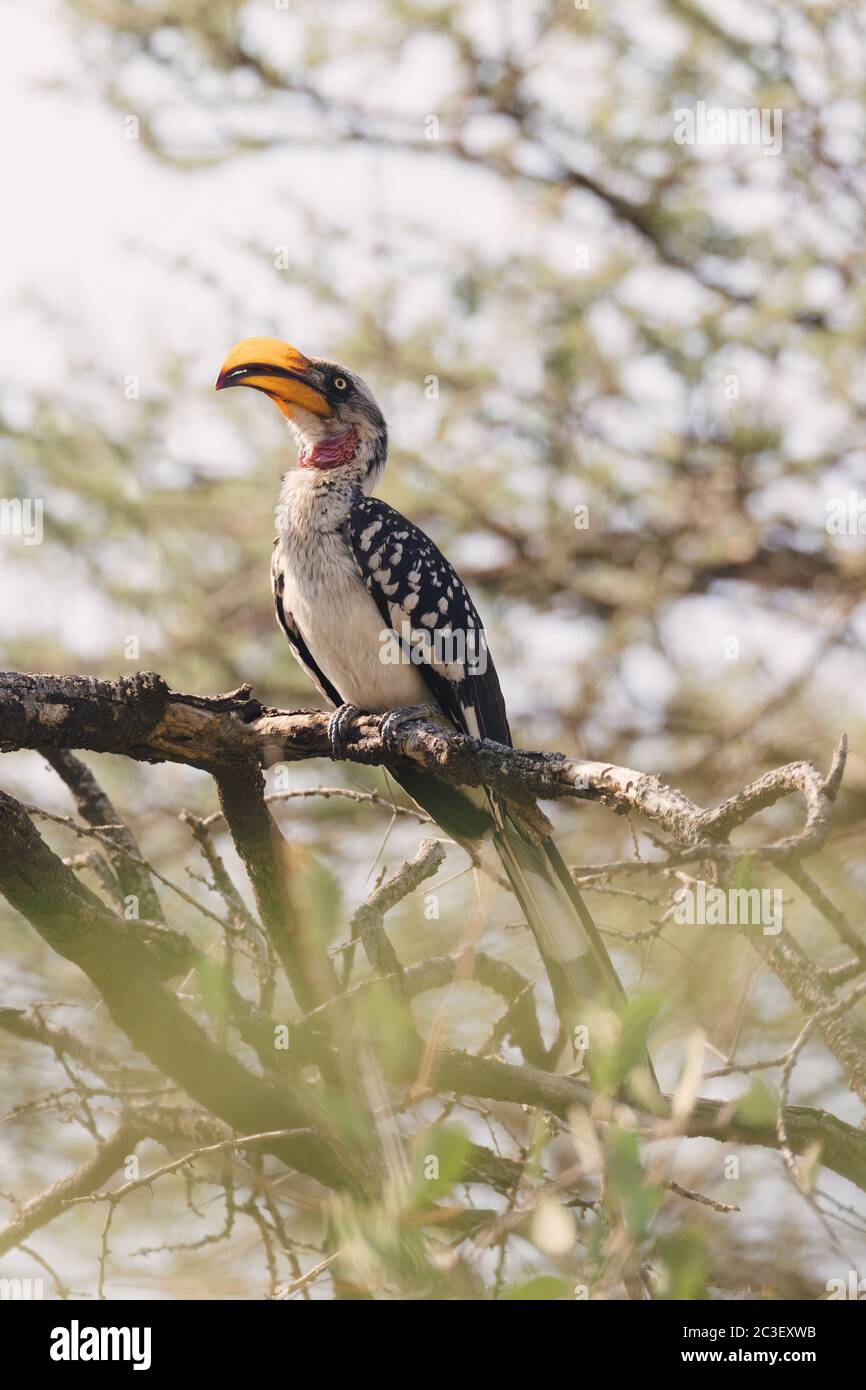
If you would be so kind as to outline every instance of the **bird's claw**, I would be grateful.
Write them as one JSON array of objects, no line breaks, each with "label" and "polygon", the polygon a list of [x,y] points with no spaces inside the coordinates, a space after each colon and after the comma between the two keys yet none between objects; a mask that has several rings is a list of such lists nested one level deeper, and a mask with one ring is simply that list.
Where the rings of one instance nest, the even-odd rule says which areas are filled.
[{"label": "bird's claw", "polygon": [[330,745],[332,758],[339,760],[344,759],[352,724],[363,711],[355,705],[344,703],[335,710],[328,723],[327,734]]},{"label": "bird's claw", "polygon": [[429,703],[416,706],[397,708],[386,713],[380,718],[379,732],[382,743],[394,757],[400,757],[399,734],[406,724],[427,719],[440,714],[439,708],[435,704]]}]

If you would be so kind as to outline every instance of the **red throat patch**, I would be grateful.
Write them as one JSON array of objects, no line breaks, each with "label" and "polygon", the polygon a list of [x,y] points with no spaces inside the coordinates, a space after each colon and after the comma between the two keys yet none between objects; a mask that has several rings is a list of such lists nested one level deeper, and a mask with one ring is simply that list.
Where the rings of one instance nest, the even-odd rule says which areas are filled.
[{"label": "red throat patch", "polygon": [[298,467],[326,470],[333,469],[351,461],[355,454],[358,444],[358,436],[353,426],[339,435],[332,436],[319,441],[310,449],[305,449],[299,452]]}]

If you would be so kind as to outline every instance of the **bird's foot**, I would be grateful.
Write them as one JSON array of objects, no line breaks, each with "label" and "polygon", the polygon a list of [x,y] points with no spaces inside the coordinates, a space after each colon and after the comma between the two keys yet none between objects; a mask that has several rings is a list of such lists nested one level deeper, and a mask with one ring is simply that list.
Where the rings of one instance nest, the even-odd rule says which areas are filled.
[{"label": "bird's foot", "polygon": [[344,759],[352,725],[359,715],[365,712],[353,704],[344,703],[335,710],[328,723],[327,732],[332,758],[336,760]]},{"label": "bird's foot", "polygon": [[439,707],[431,702],[415,706],[398,708],[388,712],[381,717],[379,728],[380,737],[385,748],[395,757],[400,757],[399,738],[400,732],[406,724],[427,719],[441,715]]}]

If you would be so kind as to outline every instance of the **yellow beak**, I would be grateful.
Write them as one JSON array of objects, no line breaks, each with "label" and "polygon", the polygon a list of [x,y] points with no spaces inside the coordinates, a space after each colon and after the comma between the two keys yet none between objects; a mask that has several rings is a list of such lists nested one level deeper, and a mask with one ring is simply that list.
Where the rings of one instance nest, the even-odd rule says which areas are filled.
[{"label": "yellow beak", "polygon": [[216,391],[240,384],[260,390],[271,397],[287,418],[292,418],[292,407],[299,406],[318,416],[325,417],[332,413],[331,407],[322,392],[314,385],[311,377],[312,365],[309,359],[295,348],[278,340],[269,338],[249,338],[240,341],[231,349],[222,366],[215,382]]}]

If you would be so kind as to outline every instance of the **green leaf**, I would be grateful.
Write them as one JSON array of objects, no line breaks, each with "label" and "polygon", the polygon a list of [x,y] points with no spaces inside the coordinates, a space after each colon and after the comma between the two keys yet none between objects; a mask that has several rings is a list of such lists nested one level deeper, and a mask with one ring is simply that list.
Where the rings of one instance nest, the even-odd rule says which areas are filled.
[{"label": "green leaf", "polygon": [[228,982],[221,966],[207,959],[201,959],[195,966],[195,979],[205,1008],[210,1017],[217,1021],[225,1021],[229,1014],[230,1004]]},{"label": "green leaf", "polygon": [[732,876],[732,885],[737,889],[749,890],[757,886],[754,870],[754,862],[748,858],[744,858],[735,864]]},{"label": "green leaf", "polygon": [[702,1234],[694,1228],[682,1228],[659,1243],[658,1253],[665,1276],[658,1296],[666,1300],[705,1300],[709,1297],[706,1287],[708,1266]]},{"label": "green leaf", "polygon": [[319,858],[305,849],[303,862],[295,870],[293,877],[293,891],[295,895],[299,913],[305,925],[305,930],[315,934],[323,942],[331,941],[342,924],[341,893],[337,879]]},{"label": "green leaf", "polygon": [[595,1029],[591,1035],[589,1061],[593,1084],[599,1090],[616,1091],[624,1084],[630,1073],[644,1062],[647,1050],[647,1041],[650,1027],[662,1007],[664,1000],[660,992],[646,992],[625,1004],[619,1017],[619,1026],[616,1041],[607,1047],[593,1042]]},{"label": "green leaf", "polygon": [[447,1193],[461,1177],[466,1169],[471,1143],[462,1130],[453,1126],[442,1126],[418,1137],[413,1148],[412,1168],[413,1180],[409,1206],[415,1209],[424,1209]]},{"label": "green leaf", "polygon": [[410,1062],[417,1052],[417,1035],[409,1003],[380,981],[374,981],[353,1001],[351,1009],[352,1036],[369,1040],[375,1046],[386,1050],[389,1066],[399,1071],[402,1064]]},{"label": "green leaf", "polygon": [[573,1297],[574,1285],[561,1278],[553,1276],[538,1276],[524,1283],[512,1286],[503,1292],[502,1298],[508,1300],[517,1300],[548,1301]]},{"label": "green leaf", "polygon": [[617,1199],[621,1205],[624,1224],[637,1243],[647,1238],[650,1223],[661,1205],[663,1194],[661,1187],[649,1185],[641,1161],[638,1135],[611,1125],[606,1138],[608,1158],[606,1168],[608,1198]]},{"label": "green leaf", "polygon": [[768,1082],[763,1078],[755,1077],[746,1093],[737,1100],[736,1107],[737,1117],[750,1127],[761,1128],[775,1126],[778,1110],[778,1097]]}]

